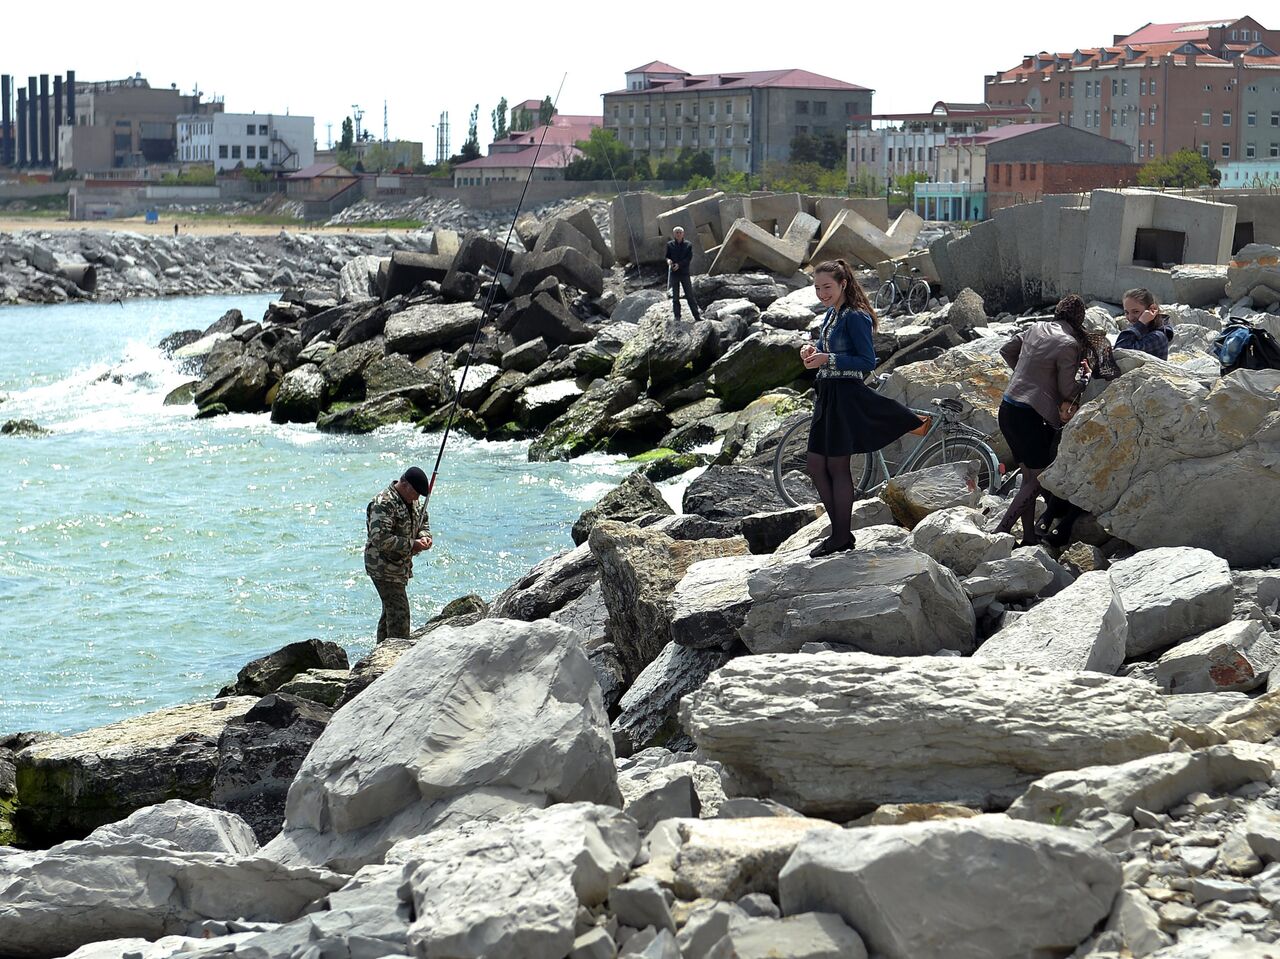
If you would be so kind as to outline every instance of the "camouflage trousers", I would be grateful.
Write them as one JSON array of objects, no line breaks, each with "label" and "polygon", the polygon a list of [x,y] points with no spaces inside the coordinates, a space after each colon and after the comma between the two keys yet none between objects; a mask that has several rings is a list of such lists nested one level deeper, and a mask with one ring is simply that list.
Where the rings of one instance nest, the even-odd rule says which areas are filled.
[{"label": "camouflage trousers", "polygon": [[378,621],[376,638],[379,643],[389,638],[408,638],[410,634],[410,611],[407,595],[407,583],[403,582],[375,579],[371,578],[382,604],[382,613]]}]

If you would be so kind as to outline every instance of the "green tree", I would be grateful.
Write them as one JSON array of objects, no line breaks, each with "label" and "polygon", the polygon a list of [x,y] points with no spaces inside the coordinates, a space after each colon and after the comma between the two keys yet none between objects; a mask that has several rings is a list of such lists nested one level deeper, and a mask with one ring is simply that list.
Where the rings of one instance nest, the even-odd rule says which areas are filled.
[{"label": "green tree", "polygon": [[903,196],[908,204],[914,203],[915,184],[928,181],[928,175],[922,172],[914,172],[907,174],[896,176],[893,181],[894,191]]},{"label": "green tree", "polygon": [[550,123],[556,112],[552,99],[548,94],[544,98],[539,107],[539,125],[545,126]]},{"label": "green tree", "polygon": [[351,153],[354,143],[354,127],[352,118],[349,116],[343,119],[341,136],[338,148],[338,151],[342,153]]},{"label": "green tree", "polygon": [[566,165],[564,178],[574,180],[629,179],[634,171],[634,165],[631,161],[628,149],[620,142],[612,131],[603,127],[593,127],[587,140],[576,141],[575,146],[583,154]]},{"label": "green tree", "polygon": [[496,108],[492,111],[491,116],[494,138],[495,141],[503,138],[507,136],[508,128],[507,119],[508,103],[506,98],[502,96]]},{"label": "green tree", "polygon": [[461,149],[461,156],[467,161],[479,158],[481,154],[478,138],[478,124],[479,104],[476,104],[470,115],[468,129],[468,136]]},{"label": "green tree", "polygon": [[884,186],[876,176],[868,170],[860,170],[856,178],[850,183],[848,188],[850,195],[864,197],[881,196],[884,191]]},{"label": "green tree", "polygon": [[1138,172],[1138,183],[1144,186],[1174,188],[1192,188],[1208,184],[1213,184],[1220,180],[1220,174],[1215,168],[1211,161],[1192,149],[1185,148],[1169,155],[1158,157],[1148,162]]},{"label": "green tree", "polygon": [[798,134],[792,138],[790,157],[792,163],[814,163],[826,169],[835,169],[844,166],[844,143],[831,133],[814,134]]}]

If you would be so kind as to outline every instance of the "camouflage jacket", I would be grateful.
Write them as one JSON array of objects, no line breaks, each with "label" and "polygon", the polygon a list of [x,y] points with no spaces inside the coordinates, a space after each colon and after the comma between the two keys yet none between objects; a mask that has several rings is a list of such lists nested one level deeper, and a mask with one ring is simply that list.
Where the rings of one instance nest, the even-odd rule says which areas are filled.
[{"label": "camouflage jacket", "polygon": [[412,544],[415,538],[430,531],[428,518],[422,507],[408,505],[392,485],[377,495],[367,506],[367,538],[364,554],[365,572],[373,579],[394,582],[407,582],[412,576]]}]

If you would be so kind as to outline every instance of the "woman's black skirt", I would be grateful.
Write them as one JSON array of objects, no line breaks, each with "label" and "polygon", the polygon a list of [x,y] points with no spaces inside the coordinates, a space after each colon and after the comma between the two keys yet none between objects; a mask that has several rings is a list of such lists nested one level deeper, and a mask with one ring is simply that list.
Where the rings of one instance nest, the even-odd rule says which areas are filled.
[{"label": "woman's black skirt", "polygon": [[826,456],[843,456],[877,451],[921,425],[921,419],[904,405],[871,389],[859,379],[819,378],[816,384],[817,399],[808,442],[808,452]]},{"label": "woman's black skirt", "polygon": [[1017,406],[1003,400],[998,411],[998,425],[1010,448],[1016,462],[1030,469],[1039,470],[1048,467],[1055,458],[1060,438],[1060,432],[1045,421],[1040,414],[1033,409]]}]

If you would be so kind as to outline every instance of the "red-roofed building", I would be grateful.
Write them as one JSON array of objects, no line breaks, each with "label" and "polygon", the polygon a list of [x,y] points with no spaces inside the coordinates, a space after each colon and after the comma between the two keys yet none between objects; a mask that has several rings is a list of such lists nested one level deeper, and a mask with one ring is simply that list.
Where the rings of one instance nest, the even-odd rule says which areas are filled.
[{"label": "red-roofed building", "polygon": [[605,124],[633,154],[649,156],[654,162],[676,158],[683,150],[706,151],[716,163],[738,171],[760,173],[768,163],[789,161],[793,137],[831,135],[843,140],[851,117],[870,114],[874,90],[804,70],[796,69],[694,75],[659,60],[626,72],[626,88],[603,94]]},{"label": "red-roofed building", "polygon": [[1139,163],[1190,147],[1216,162],[1280,156],[1280,30],[1269,30],[1251,16],[1145,25],[1129,34],[1114,36],[1112,46],[1075,50],[1071,54],[1041,53],[1024,57],[1020,65],[985,78],[987,101],[998,107],[1025,106],[1047,118],[1130,144]]},{"label": "red-roofed building", "polygon": [[[523,181],[531,176],[536,180],[558,180],[564,178],[564,166],[582,154],[573,144],[590,137],[591,130],[603,124],[599,116],[554,114],[551,124],[513,132],[491,143],[486,156],[456,165],[453,169],[454,186],[471,186],[497,181]],[[532,99],[518,106],[531,106],[535,111],[541,102]]]}]

